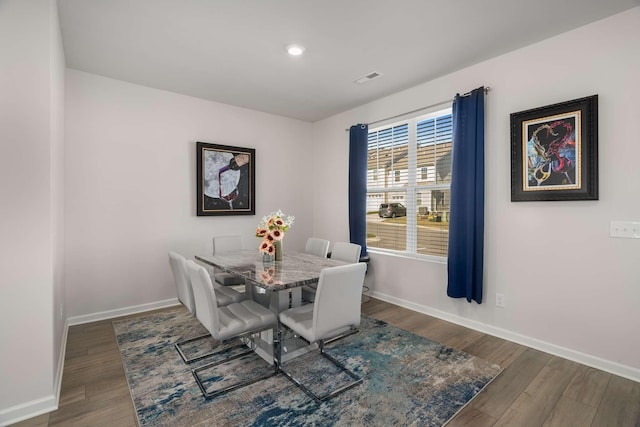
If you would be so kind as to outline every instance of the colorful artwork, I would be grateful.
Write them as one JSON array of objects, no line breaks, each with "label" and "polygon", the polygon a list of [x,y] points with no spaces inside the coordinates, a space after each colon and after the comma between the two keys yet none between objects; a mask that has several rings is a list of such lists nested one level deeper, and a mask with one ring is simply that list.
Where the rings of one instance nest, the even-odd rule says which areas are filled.
[{"label": "colorful artwork", "polygon": [[511,114],[511,179],[512,201],[573,200],[598,200],[597,141],[597,95],[589,97]]},{"label": "colorful artwork", "polygon": [[197,142],[197,216],[255,214],[255,197],[254,193],[255,179],[255,149],[250,149]]},{"label": "colorful artwork", "polygon": [[526,163],[523,191],[576,189],[581,187],[579,162],[580,156],[580,140],[576,136],[576,129],[580,129],[580,111],[570,115],[523,122],[524,131],[527,135],[527,139],[524,162]]}]

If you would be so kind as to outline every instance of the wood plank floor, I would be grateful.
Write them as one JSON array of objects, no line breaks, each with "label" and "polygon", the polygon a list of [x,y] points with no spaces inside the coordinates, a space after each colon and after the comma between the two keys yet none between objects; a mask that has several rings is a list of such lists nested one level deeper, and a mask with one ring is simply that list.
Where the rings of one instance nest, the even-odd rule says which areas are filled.
[{"label": "wood plank floor", "polygon": [[[490,384],[447,425],[451,427],[467,426],[478,427],[491,426],[634,427],[640,427],[640,384],[617,376],[400,307],[371,298],[363,307],[363,313],[420,335],[501,365],[505,371]],[[69,328],[59,408],[55,411],[14,425],[18,426],[136,426],[136,419],[113,330],[110,320],[75,326]]]}]

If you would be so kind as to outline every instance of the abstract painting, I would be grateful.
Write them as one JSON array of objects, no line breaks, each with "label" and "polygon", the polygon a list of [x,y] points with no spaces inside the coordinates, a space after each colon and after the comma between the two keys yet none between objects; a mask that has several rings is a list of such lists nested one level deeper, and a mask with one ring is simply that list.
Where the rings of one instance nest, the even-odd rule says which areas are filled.
[{"label": "abstract painting", "polygon": [[597,95],[511,114],[511,201],[576,200],[598,200],[597,135]]}]

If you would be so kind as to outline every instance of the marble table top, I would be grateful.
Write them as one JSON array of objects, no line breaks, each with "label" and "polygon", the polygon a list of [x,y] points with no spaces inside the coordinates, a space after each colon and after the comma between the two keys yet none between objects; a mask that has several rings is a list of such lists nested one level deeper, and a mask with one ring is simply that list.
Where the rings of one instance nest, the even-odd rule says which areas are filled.
[{"label": "marble table top", "polygon": [[195,258],[204,263],[220,269],[224,271],[238,275],[253,283],[258,287],[273,291],[289,289],[309,284],[317,283],[322,269],[346,264],[345,262],[299,252],[284,252],[282,261],[264,262],[262,254],[256,250],[244,250],[216,255],[204,254],[197,254]]}]

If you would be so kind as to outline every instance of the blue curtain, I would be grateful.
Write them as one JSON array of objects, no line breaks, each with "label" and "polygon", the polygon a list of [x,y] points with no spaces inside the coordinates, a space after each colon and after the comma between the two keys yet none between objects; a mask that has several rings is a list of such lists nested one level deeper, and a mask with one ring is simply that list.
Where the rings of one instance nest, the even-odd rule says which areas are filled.
[{"label": "blue curtain", "polygon": [[350,127],[349,156],[349,217],[350,241],[362,246],[361,257],[367,256],[366,239],[366,195],[367,163],[368,125],[364,124],[358,124]]},{"label": "blue curtain", "polygon": [[482,301],[483,287],[484,204],[484,86],[466,95],[456,95],[453,105],[453,137],[449,235],[448,262],[448,282],[447,295],[454,298],[466,298],[468,302],[475,300],[479,305]]}]

